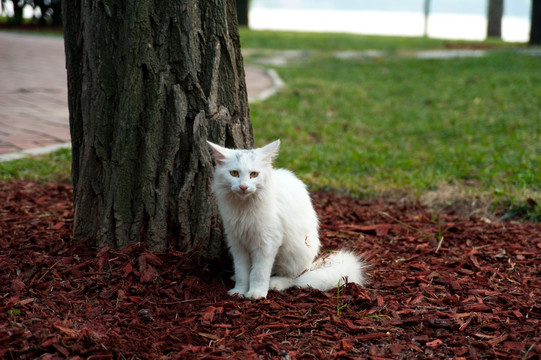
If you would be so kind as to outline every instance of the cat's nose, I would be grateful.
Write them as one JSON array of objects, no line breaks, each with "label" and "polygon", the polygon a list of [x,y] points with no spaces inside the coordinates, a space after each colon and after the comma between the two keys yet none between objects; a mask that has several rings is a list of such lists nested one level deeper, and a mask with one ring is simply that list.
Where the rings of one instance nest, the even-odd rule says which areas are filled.
[{"label": "cat's nose", "polygon": [[248,187],[244,185],[240,185],[239,187],[244,193],[246,191]]}]

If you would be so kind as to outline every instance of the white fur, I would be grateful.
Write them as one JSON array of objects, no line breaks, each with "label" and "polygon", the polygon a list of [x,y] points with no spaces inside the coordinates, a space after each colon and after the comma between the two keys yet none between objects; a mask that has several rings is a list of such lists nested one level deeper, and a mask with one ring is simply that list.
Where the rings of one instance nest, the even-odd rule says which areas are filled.
[{"label": "white fur", "polygon": [[[353,282],[363,285],[365,281],[363,269],[364,265],[359,257],[347,251],[338,251],[315,260],[320,248],[317,216],[304,183],[288,170],[272,168],[272,160],[277,154],[280,142],[278,140],[262,148],[251,150],[239,150],[227,149],[209,142],[214,154],[217,166],[215,171],[213,187],[224,226],[227,242],[234,261],[235,287],[228,292],[232,295],[236,294],[253,299],[265,297],[269,289],[283,290],[293,286],[300,287],[310,287],[326,291],[346,282]],[[239,176],[232,176],[231,171],[237,171]],[[259,175],[251,176],[255,172]]]}]

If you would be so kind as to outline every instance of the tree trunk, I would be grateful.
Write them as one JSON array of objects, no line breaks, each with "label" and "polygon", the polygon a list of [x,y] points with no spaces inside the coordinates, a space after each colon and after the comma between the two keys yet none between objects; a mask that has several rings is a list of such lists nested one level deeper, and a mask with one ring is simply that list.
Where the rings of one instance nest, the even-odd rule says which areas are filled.
[{"label": "tree trunk", "polygon": [[18,26],[22,25],[23,19],[23,7],[18,5],[17,1],[13,1],[13,7],[14,15],[8,19],[8,24],[11,25]]},{"label": "tree trunk", "polygon": [[62,24],[61,9],[61,1],[59,0],[51,0],[49,9],[52,10],[51,15],[50,13],[51,19],[51,25],[56,26],[61,26]]},{"label": "tree trunk", "polygon": [[253,145],[252,129],[249,120],[246,89],[234,0],[199,1],[195,0],[164,1],[158,0],[133,1],[119,0],[62,0],[73,160],[72,173],[74,188],[74,239],[89,241],[96,246],[123,247],[131,243],[144,242],[152,250],[161,250],[171,245],[181,250],[196,248],[211,257],[221,256],[224,249],[217,208],[211,190],[213,164],[206,139],[231,147],[245,148]]},{"label": "tree trunk", "polygon": [[424,0],[424,36],[427,37],[428,37],[428,25],[430,10],[430,0]]},{"label": "tree trunk", "polygon": [[531,27],[529,45],[541,45],[541,0],[532,0],[531,23]]},{"label": "tree trunk", "polygon": [[488,5],[488,16],[487,33],[487,37],[497,38],[501,38],[501,34],[503,11],[503,0],[489,0]]},{"label": "tree trunk", "polygon": [[249,22],[249,0],[236,0],[237,10],[237,14],[238,24],[242,26],[248,26]]}]

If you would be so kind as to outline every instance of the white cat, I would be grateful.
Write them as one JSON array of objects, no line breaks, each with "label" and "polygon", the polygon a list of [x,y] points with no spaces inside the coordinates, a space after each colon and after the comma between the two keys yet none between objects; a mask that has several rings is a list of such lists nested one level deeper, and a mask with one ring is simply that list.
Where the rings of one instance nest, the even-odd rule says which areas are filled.
[{"label": "white cat", "polygon": [[282,290],[292,287],[309,287],[326,291],[346,282],[365,283],[364,266],[362,260],[351,252],[341,251],[329,253],[314,261],[320,249],[317,216],[304,183],[288,170],[272,168],[272,160],[277,154],[280,143],[279,139],[259,149],[249,150],[240,150],[228,149],[209,142],[213,150],[216,164],[213,187],[216,196],[226,235],[227,242],[234,261],[235,287],[229,291],[230,295],[240,295],[251,299],[266,298],[269,289]]}]

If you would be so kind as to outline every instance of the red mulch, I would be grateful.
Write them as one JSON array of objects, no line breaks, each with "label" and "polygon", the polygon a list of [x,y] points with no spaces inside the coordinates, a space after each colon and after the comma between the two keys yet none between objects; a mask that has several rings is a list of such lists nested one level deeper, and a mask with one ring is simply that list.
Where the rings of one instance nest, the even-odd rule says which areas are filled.
[{"label": "red mulch", "polygon": [[365,289],[349,284],[338,293],[293,289],[280,293],[271,291],[267,300],[251,301],[229,297],[225,291],[233,285],[229,279],[231,273],[195,254],[182,254],[171,250],[153,255],[137,244],[123,250],[95,249],[71,241],[72,217],[71,186],[64,184],[37,184],[26,180],[0,184],[0,316],[0,359],[51,359],[68,358],[117,359],[264,358],[285,359],[364,358],[463,358],[470,359],[493,358],[533,359],[541,356],[541,223],[493,222],[477,218],[465,219],[449,214],[440,215],[444,239],[437,253],[438,220],[418,206],[365,202],[324,192],[314,193],[314,201],[321,218],[324,248],[345,247],[363,253],[373,266],[368,270],[373,282]]}]

